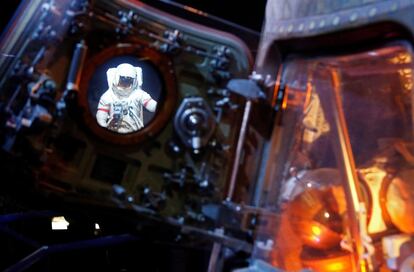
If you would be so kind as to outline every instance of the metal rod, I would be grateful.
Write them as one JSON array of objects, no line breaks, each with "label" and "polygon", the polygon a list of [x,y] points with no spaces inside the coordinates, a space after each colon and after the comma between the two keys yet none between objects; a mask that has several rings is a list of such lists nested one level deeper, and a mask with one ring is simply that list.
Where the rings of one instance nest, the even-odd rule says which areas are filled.
[{"label": "metal rod", "polygon": [[86,58],[86,54],[88,48],[84,41],[83,40],[76,44],[76,45],[70,66],[67,79],[66,90],[73,90],[78,91],[79,89],[79,84],[81,75],[83,68],[84,62]]},{"label": "metal rod", "polygon": [[213,246],[210,257],[208,269],[207,271],[210,272],[216,272],[218,267],[217,266],[219,257],[221,250],[222,245],[216,242],[213,245]]},{"label": "metal rod", "polygon": [[334,150],[337,160],[338,168],[343,174],[345,179],[343,184],[347,206],[347,214],[349,222],[349,231],[351,238],[350,240],[355,259],[353,263],[355,271],[359,271],[361,260],[364,250],[359,225],[360,213],[360,204],[362,200],[361,194],[358,183],[358,178],[356,174],[356,169],[345,118],[342,106],[341,97],[341,93],[339,76],[335,67],[323,67],[321,71],[326,70],[324,76],[331,76],[333,90],[327,87],[319,89],[319,95],[324,112],[329,113],[326,116],[333,128],[332,133],[333,144],[336,148]]},{"label": "metal rod", "polygon": [[340,165],[343,169],[346,179],[346,183],[344,184],[345,192],[345,197],[347,201],[347,210],[349,219],[352,223],[350,225],[350,230],[353,247],[356,253],[356,268],[358,272],[363,264],[364,247],[362,235],[365,231],[360,229],[361,212],[362,210],[360,205],[363,201],[362,194],[360,190],[355,163],[350,141],[343,108],[341,103],[340,82],[338,71],[333,68],[332,77],[334,90],[332,100],[334,106],[333,109],[334,118],[339,142],[339,146],[341,150]]},{"label": "metal rod", "polygon": [[245,106],[244,111],[239,137],[237,144],[236,153],[230,180],[229,188],[226,199],[227,201],[231,201],[232,200],[235,188],[238,171],[240,162],[240,159],[244,144],[246,135],[248,122],[251,110],[252,102],[251,100],[247,100]]},{"label": "metal rod", "polygon": [[3,272],[18,272],[26,270],[28,268],[38,261],[42,259],[47,253],[48,246],[43,246],[30,254],[15,264],[5,269]]},{"label": "metal rod", "polygon": [[139,239],[139,238],[133,235],[129,234],[123,234],[121,235],[109,236],[93,239],[62,244],[58,244],[50,246],[48,250],[51,253],[55,253],[74,250],[89,248],[103,247],[109,245],[120,244],[131,241],[135,241]]}]

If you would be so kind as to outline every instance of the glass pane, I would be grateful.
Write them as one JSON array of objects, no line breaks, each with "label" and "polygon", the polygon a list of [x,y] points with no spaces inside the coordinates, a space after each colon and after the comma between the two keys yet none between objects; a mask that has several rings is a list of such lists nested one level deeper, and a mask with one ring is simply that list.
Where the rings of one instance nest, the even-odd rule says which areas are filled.
[{"label": "glass pane", "polygon": [[[409,189],[410,184],[405,184],[408,180],[395,181],[401,175],[414,177],[409,171],[412,148],[412,67],[412,53],[408,46],[400,45],[395,45],[380,49],[360,54],[352,58],[346,57],[337,60],[337,64],[341,67],[340,72],[343,110],[345,114],[355,160],[361,181],[369,190],[370,198],[370,204],[368,231],[372,234],[385,232],[395,228],[414,230],[413,222],[408,213],[404,219],[395,217],[402,212],[408,202],[397,208],[393,203],[401,201],[401,197],[396,195],[392,190]],[[382,203],[384,198],[388,198],[386,202]]]},{"label": "glass pane", "polygon": [[385,267],[394,253],[390,250],[395,244],[402,245],[408,235],[414,233],[414,184],[414,144],[412,140],[412,52],[408,44],[399,42],[378,49],[336,57],[306,58],[294,58],[285,65],[282,81],[285,85],[285,97],[282,105],[283,111],[273,136],[269,161],[266,174],[266,186],[262,203],[265,212],[260,216],[258,233],[254,255],[277,267],[292,271],[309,267],[317,271],[351,271],[363,265],[370,265],[374,268]]}]

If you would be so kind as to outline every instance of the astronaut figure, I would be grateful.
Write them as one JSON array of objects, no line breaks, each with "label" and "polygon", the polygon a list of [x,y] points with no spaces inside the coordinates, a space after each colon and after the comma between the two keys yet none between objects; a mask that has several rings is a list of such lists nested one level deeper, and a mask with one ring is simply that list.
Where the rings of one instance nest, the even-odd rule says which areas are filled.
[{"label": "astronaut figure", "polygon": [[157,106],[157,102],[151,98],[149,94],[141,89],[143,81],[142,76],[142,71],[141,67],[135,67],[127,63],[123,63],[114,68],[107,69],[107,78],[109,89],[101,96],[96,114],[96,118],[99,125],[113,131],[120,133],[130,133],[138,130],[144,127],[143,112],[143,107],[151,112],[155,112]]}]

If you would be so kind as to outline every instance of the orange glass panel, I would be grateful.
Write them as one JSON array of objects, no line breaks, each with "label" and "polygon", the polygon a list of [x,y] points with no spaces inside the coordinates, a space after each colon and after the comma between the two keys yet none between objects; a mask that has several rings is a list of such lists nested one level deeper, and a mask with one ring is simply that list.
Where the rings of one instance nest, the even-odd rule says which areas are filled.
[{"label": "orange glass panel", "polygon": [[[280,268],[290,271],[307,268],[317,271],[350,271],[387,270],[396,259],[394,245],[403,247],[400,241],[409,241],[405,237],[414,234],[414,168],[413,113],[413,69],[411,45],[403,42],[396,42],[383,47],[356,53],[334,56],[314,58],[296,57],[288,60],[281,75],[286,90],[282,106],[283,113],[274,131],[271,155],[266,166],[264,209],[271,210],[259,220],[257,240],[272,241],[270,251],[265,254],[264,249],[256,248],[255,255]],[[387,242],[382,246],[384,238]]]}]

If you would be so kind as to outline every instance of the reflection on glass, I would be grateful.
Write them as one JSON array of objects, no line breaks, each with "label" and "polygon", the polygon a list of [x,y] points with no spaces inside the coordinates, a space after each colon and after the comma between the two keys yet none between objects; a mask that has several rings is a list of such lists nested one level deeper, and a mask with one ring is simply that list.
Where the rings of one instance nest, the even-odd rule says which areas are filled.
[{"label": "reflection on glass", "polygon": [[142,71],[142,67],[135,67],[127,63],[123,63],[114,68],[107,69],[107,74],[108,89],[100,98],[96,114],[96,118],[99,125],[113,131],[120,133],[129,133],[134,132],[144,127],[143,108],[151,112],[156,112],[157,103],[148,93],[141,89],[143,82]]},{"label": "reflection on glass", "polygon": [[[380,271],[398,270],[406,258],[414,253],[414,185],[413,96],[412,51],[408,44],[400,42],[374,50],[342,56],[306,59],[295,58],[286,64],[282,77],[286,84],[285,109],[282,118],[283,127],[277,127],[277,149],[272,152],[277,158],[269,158],[264,209],[273,211],[272,215],[263,214],[259,224],[258,240],[272,240],[272,249],[255,248],[256,257],[263,258],[274,266],[290,271],[297,271],[303,268],[311,268],[317,271],[357,271],[362,268]],[[351,184],[357,188],[357,195],[351,195]],[[366,206],[367,213],[360,212]],[[355,174],[350,179],[349,171]]]}]

